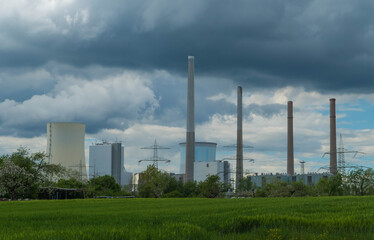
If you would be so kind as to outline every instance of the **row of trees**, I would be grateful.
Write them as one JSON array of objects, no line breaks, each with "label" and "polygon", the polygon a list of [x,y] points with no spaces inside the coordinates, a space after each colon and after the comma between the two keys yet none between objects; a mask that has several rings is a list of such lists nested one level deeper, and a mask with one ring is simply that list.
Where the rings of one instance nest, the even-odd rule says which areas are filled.
[{"label": "row of trees", "polygon": [[[256,195],[259,197],[280,197],[303,196],[331,196],[354,195],[360,196],[367,195],[374,195],[374,173],[373,169],[370,168],[366,169],[358,169],[350,171],[348,175],[337,174],[329,178],[325,177],[321,178],[319,182],[315,185],[305,185],[301,182],[286,183],[278,180],[267,184],[261,188],[256,189]],[[242,195],[251,195],[250,189],[254,188],[251,183],[249,176],[248,178],[243,179],[240,185],[241,189],[239,189]]]},{"label": "row of trees", "polygon": [[218,176],[214,175],[208,176],[206,180],[198,183],[194,181],[190,181],[185,183],[176,179],[166,172],[159,170],[151,164],[145,171],[140,174],[138,186],[138,197],[157,198],[164,197],[162,198],[174,197],[202,197],[213,198],[223,196],[228,190],[230,186],[223,184],[220,180]]},{"label": "row of trees", "polygon": [[[55,188],[71,188],[78,189],[84,193],[84,197],[107,196],[122,196],[136,193],[130,193],[130,188],[123,188],[115,181],[113,177],[107,175],[94,178],[89,181],[79,181],[80,178],[79,173],[67,169],[59,165],[49,164],[45,161],[46,157],[43,153],[30,154],[25,148],[21,148],[16,152],[9,155],[0,156],[0,197],[13,199],[26,198],[36,199],[41,189],[48,191],[51,197]],[[357,169],[352,171],[347,175],[338,174],[328,178],[321,178],[318,184],[309,186],[299,182],[288,183],[280,181],[275,181],[266,185],[261,188],[257,188],[251,182],[251,178],[249,177],[242,179],[239,186],[237,195],[244,196],[253,196],[255,191],[257,197],[273,197],[341,195],[374,195],[374,170],[370,168],[368,169]],[[176,179],[169,174],[150,165],[140,176],[136,195],[140,197],[164,198],[167,197],[203,197],[212,198],[225,196],[230,186],[221,182],[217,175],[208,176],[206,180],[198,183],[194,181],[184,183]]]},{"label": "row of trees", "polygon": [[121,185],[117,184],[113,177],[107,175],[91,179],[90,181],[79,181],[80,177],[78,172],[67,169],[60,165],[50,164],[46,162],[46,157],[44,153],[39,153],[31,154],[26,148],[19,148],[16,153],[0,156],[0,197],[12,199],[23,199],[27,198],[34,199],[38,198],[41,189],[46,190],[52,198],[54,191],[58,188],[73,188],[85,193],[84,195],[89,197],[100,196],[110,196],[129,195],[128,191],[121,189]]}]

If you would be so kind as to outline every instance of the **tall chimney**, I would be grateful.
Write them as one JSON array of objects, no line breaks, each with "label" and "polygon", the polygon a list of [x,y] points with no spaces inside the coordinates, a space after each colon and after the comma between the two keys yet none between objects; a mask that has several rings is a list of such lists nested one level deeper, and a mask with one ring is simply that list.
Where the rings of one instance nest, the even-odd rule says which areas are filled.
[{"label": "tall chimney", "polygon": [[243,177],[243,140],[242,119],[242,87],[238,85],[237,94],[237,143],[236,164],[236,190],[238,191],[239,182]]},{"label": "tall chimney", "polygon": [[194,101],[194,56],[188,56],[188,85],[187,108],[187,121],[186,144],[186,154],[185,181],[194,181],[194,173],[195,151],[195,124]]},{"label": "tall chimney", "polygon": [[336,137],[336,120],[335,103],[335,99],[333,98],[331,99],[330,100],[330,173],[335,174],[337,171],[337,156]]},{"label": "tall chimney", "polygon": [[287,117],[288,121],[287,128],[288,129],[287,134],[288,141],[287,142],[287,174],[292,175],[294,175],[294,157],[293,138],[293,103],[292,101],[288,101],[288,112]]}]

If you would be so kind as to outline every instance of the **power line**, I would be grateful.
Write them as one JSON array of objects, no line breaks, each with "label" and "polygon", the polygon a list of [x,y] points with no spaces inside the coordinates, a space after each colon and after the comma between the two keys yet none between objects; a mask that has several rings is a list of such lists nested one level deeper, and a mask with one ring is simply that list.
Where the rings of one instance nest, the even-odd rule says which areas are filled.
[{"label": "power line", "polygon": [[[364,155],[366,153],[362,152],[349,150],[345,148],[344,149],[342,134],[340,134],[339,147],[338,147],[336,152],[338,156],[338,172],[344,175],[346,174],[346,168],[351,168],[351,166],[346,167],[345,154],[352,153],[354,154],[353,158],[357,158],[355,157],[359,154],[363,154]],[[332,153],[330,152],[325,152],[322,157],[322,159],[325,155],[330,154]],[[319,168],[322,169],[324,168]]]},{"label": "power line", "polygon": [[164,147],[157,145],[157,142],[155,138],[154,145],[146,147],[142,147],[141,149],[149,149],[153,150],[153,156],[145,159],[139,160],[138,163],[140,163],[144,161],[149,161],[153,162],[153,167],[154,165],[157,169],[158,167],[158,162],[161,162],[170,163],[171,160],[161,157],[158,156],[158,150],[161,149],[171,149],[167,147]]}]

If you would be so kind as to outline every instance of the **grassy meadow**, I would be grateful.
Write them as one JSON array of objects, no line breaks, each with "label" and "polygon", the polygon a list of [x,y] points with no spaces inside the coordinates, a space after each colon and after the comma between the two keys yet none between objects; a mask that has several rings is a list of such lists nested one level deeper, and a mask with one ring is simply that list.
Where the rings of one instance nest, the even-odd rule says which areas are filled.
[{"label": "grassy meadow", "polygon": [[47,201],[47,200],[0,202],[0,239],[374,239],[374,197],[312,197],[308,198],[266,198],[244,199],[100,199]]}]

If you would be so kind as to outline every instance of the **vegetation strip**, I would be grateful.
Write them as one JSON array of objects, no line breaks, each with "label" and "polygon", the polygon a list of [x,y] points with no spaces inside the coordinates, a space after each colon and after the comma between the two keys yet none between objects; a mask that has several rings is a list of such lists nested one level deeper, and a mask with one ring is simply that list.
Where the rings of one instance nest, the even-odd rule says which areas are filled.
[{"label": "vegetation strip", "polygon": [[374,197],[369,197],[316,197],[294,198],[206,199],[200,198],[178,199],[100,199],[49,201],[40,200],[0,202],[0,239],[7,239],[250,239],[344,239],[374,239]]}]

